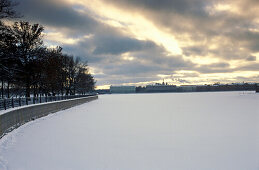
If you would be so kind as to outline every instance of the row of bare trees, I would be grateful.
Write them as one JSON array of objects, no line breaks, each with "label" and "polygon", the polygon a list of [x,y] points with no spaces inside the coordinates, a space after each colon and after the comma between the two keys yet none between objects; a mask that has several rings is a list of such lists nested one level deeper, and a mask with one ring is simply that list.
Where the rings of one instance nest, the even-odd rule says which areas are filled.
[{"label": "row of bare trees", "polygon": [[28,98],[32,93],[34,96],[43,95],[54,95],[58,94],[67,95],[73,95],[77,93],[83,94],[94,89],[95,82],[91,74],[90,74],[86,63],[80,62],[79,58],[76,58],[70,55],[64,54],[61,47],[49,48],[44,45],[42,38],[44,27],[38,24],[31,24],[25,21],[15,22],[12,24],[5,24],[8,19],[15,17],[17,15],[13,9],[14,4],[7,0],[0,0],[0,63],[1,97],[11,97],[11,95],[26,95]]}]

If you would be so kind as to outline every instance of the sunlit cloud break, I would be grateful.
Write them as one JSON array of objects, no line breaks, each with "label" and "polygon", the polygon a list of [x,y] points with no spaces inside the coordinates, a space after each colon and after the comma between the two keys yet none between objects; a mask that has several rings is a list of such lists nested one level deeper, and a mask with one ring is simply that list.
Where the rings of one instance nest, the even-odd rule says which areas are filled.
[{"label": "sunlit cloud break", "polygon": [[170,1],[142,0],[60,0],[56,1],[46,0],[22,0],[17,8],[28,21],[42,23],[45,27],[45,39],[49,45],[62,45],[67,53],[73,53],[87,61],[97,81],[97,86],[104,87],[111,85],[143,85],[156,82],[160,82],[164,79],[173,84],[201,84],[219,82],[225,83],[246,81],[257,82],[259,78],[259,14],[259,2],[252,0],[231,0],[223,1],[215,0],[211,1],[203,0],[174,0]]}]

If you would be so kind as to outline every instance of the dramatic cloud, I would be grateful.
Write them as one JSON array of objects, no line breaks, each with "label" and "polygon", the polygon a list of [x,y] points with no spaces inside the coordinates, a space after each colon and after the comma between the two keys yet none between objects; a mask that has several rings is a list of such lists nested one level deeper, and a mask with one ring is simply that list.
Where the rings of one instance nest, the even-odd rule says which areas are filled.
[{"label": "dramatic cloud", "polygon": [[64,2],[60,0],[55,1],[47,0],[20,0],[19,5],[18,7],[17,5],[18,10],[23,14],[25,19],[28,19],[34,22],[39,22],[42,24],[53,27],[59,29],[66,29],[72,31],[85,30],[86,33],[95,30],[98,26],[99,24],[95,20],[90,17],[92,16],[81,14],[83,13],[78,12],[76,6],[71,6],[71,4]]},{"label": "dramatic cloud", "polygon": [[48,45],[61,45],[67,53],[80,56],[83,60],[87,60],[92,72],[96,78],[99,86],[113,84],[129,84],[142,85],[163,80],[177,84],[196,84],[211,83],[215,81],[227,82],[250,81],[258,81],[259,69],[259,62],[257,58],[259,54],[259,0],[227,0],[223,1],[217,0],[99,0],[92,1],[88,0],[20,0],[20,4],[17,8],[24,15],[24,19],[43,24],[45,28],[45,38]]}]

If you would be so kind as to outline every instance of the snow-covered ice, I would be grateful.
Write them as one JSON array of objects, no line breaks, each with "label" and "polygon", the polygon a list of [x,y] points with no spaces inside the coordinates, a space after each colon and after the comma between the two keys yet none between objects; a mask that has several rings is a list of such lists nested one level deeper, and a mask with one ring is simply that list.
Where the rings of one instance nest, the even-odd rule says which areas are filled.
[{"label": "snow-covered ice", "polygon": [[140,94],[104,95],[97,100],[47,116],[24,125],[0,139],[0,169],[7,170],[259,170],[259,94],[243,92],[220,92],[218,93],[190,93]]}]

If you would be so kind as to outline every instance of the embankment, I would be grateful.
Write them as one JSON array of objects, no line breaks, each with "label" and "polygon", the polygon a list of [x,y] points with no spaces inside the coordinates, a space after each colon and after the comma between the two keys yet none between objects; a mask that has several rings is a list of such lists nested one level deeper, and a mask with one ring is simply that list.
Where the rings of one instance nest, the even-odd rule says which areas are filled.
[{"label": "embankment", "polygon": [[6,133],[19,126],[29,121],[45,116],[49,114],[75,106],[81,104],[97,99],[98,99],[98,96],[90,96],[88,97],[79,98],[68,100],[60,101],[48,103],[32,105],[25,107],[18,108],[14,110],[10,110],[10,111],[0,115],[0,138]]}]

